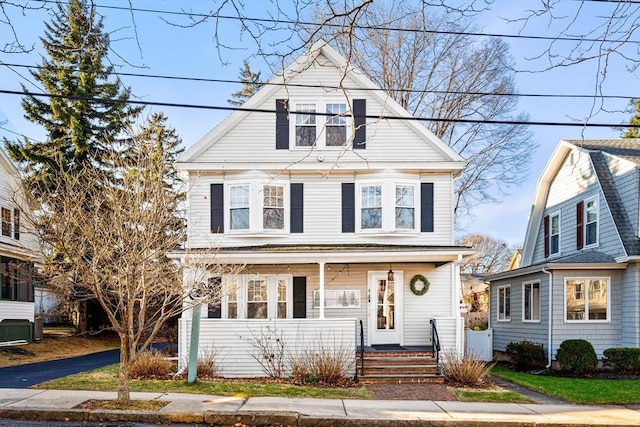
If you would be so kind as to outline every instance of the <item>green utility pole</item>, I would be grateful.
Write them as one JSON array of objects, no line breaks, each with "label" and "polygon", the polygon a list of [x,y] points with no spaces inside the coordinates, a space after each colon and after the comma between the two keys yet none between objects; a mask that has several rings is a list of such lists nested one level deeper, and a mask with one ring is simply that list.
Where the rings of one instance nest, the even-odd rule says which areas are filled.
[{"label": "green utility pole", "polygon": [[188,368],[188,383],[194,383],[197,377],[197,368],[200,330],[201,308],[201,304],[196,304],[192,309],[192,316],[191,333]]}]

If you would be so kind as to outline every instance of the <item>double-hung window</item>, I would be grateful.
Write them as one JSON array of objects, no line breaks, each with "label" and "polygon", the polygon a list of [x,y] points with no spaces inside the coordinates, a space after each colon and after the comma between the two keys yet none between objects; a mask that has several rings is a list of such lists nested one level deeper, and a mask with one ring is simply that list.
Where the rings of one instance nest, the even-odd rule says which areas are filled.
[{"label": "double-hung window", "polygon": [[415,186],[409,185],[395,185],[395,227],[399,229],[407,229],[411,230],[415,229]]},{"label": "double-hung window", "polygon": [[295,147],[305,147],[312,146],[316,144],[316,105],[314,104],[297,104],[296,108],[295,123]]},{"label": "double-hung window", "polygon": [[229,205],[230,211],[230,230],[248,230],[250,227],[250,185],[233,185],[229,187],[230,199]]},{"label": "double-hung window", "polygon": [[346,104],[342,103],[331,103],[326,105],[326,113],[328,114],[327,119],[325,133],[326,131],[326,147],[338,147],[342,146],[346,143],[347,127]]},{"label": "double-hung window", "polygon": [[505,286],[501,286],[497,288],[498,297],[497,306],[498,304],[497,317],[497,321],[511,321],[510,312],[511,307],[510,294],[511,288],[510,284]]},{"label": "double-hung window", "polygon": [[549,245],[550,255],[554,255],[560,253],[560,213],[555,213],[550,215],[550,224]]},{"label": "double-hung window", "polygon": [[253,279],[248,281],[247,286],[247,318],[252,319],[266,319],[268,315],[268,288],[266,279]]},{"label": "double-hung window", "polygon": [[392,182],[380,183],[372,183],[362,182],[359,186],[359,231],[400,232],[415,231],[417,227],[417,184]]},{"label": "double-hung window", "polygon": [[608,321],[608,288],[609,278],[567,278],[565,281],[565,321]]},{"label": "double-hung window", "polygon": [[280,185],[263,185],[263,228],[270,230],[284,230],[284,218],[285,214],[284,209],[284,187]]},{"label": "double-hung window", "polygon": [[10,237],[11,235],[11,212],[10,210],[5,208],[1,208],[1,231],[3,236],[7,236]]},{"label": "double-hung window", "polygon": [[585,246],[596,245],[598,241],[598,201],[595,197],[585,201]]},{"label": "double-hung window", "polygon": [[540,282],[531,282],[529,283],[523,283],[523,321],[540,321]]},{"label": "double-hung window", "polygon": [[361,188],[361,229],[382,229],[382,185],[377,184],[375,185],[363,185]]},{"label": "double-hung window", "polygon": [[299,103],[294,105],[295,123],[293,147],[309,147],[314,146],[321,149],[331,147],[342,147],[347,143],[348,126],[350,122],[347,110],[347,104],[344,102],[329,102],[325,103]]}]

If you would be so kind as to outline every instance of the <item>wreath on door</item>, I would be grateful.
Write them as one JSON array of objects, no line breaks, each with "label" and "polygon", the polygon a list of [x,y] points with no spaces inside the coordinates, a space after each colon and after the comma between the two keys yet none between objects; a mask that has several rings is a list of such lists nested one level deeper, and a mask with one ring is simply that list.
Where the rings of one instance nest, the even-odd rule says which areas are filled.
[{"label": "wreath on door", "polygon": [[[419,296],[424,295],[428,291],[429,287],[429,281],[422,275],[417,274],[413,277],[410,282],[410,286],[411,290],[415,295]],[[421,285],[416,286],[419,281]]]}]

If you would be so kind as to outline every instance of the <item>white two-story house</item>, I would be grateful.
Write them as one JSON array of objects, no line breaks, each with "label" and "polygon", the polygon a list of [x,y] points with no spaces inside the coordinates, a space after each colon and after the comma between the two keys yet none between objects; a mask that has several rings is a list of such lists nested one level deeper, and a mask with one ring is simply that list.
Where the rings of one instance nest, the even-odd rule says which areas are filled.
[{"label": "white two-story house", "polygon": [[25,221],[20,222],[27,205],[19,173],[4,151],[0,149],[0,342],[31,341],[34,337],[33,333],[34,315],[34,261],[36,257],[35,248],[36,243],[32,234],[26,232]]},{"label": "white two-story house", "polygon": [[[409,114],[326,43],[318,42],[181,156],[175,167],[188,177],[188,243],[180,256],[185,265],[209,259],[211,264],[242,266],[237,274],[208,274],[207,283],[222,290],[221,303],[202,307],[200,350],[215,348],[223,376],[259,376],[260,369],[248,354],[254,349],[248,342],[267,331],[279,330],[284,334],[289,351],[322,341],[325,345],[348,347],[354,354],[361,341],[368,347],[432,346],[431,320],[435,318],[442,348],[462,352],[462,323],[459,311],[461,296],[458,261],[472,250],[454,245],[453,185],[465,167],[465,161]],[[192,313],[185,312],[179,324],[181,361],[188,354]]]},{"label": "white two-story house", "polygon": [[559,345],[566,339],[584,339],[592,344],[600,359],[605,349],[615,347],[640,347],[640,271],[637,264],[640,259],[640,139],[616,140],[573,140],[561,141],[551,157],[539,180],[525,238],[520,268],[492,275],[490,279],[490,323],[493,330],[494,350],[504,351],[510,342],[531,341],[542,344],[548,355],[548,364],[554,361]]}]

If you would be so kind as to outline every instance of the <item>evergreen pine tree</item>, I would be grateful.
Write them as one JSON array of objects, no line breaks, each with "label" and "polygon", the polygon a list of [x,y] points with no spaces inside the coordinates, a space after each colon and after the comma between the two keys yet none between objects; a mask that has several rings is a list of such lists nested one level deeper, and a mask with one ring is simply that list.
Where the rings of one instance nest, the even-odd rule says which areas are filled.
[{"label": "evergreen pine tree", "polygon": [[27,119],[44,127],[47,133],[46,141],[41,142],[25,139],[12,142],[5,139],[7,150],[11,157],[23,166],[27,175],[27,183],[36,196],[55,188],[58,175],[79,172],[84,168],[104,166],[105,160],[118,146],[118,136],[124,128],[131,124],[142,108],[127,106],[131,91],[124,87],[118,78],[109,80],[114,67],[106,62],[109,46],[109,37],[103,30],[102,18],[98,17],[93,4],[89,6],[86,0],[71,0],[66,7],[59,3],[50,23],[46,23],[45,36],[40,38],[47,54],[39,70],[30,72],[50,96],[47,100],[30,95],[24,84],[23,89],[27,94],[21,103]]},{"label": "evergreen pine tree", "polygon": [[240,70],[239,78],[243,88],[239,91],[231,94],[234,99],[227,100],[230,105],[237,106],[241,106],[263,86],[263,84],[260,80],[261,72],[253,73],[247,60],[244,59],[243,66]]},{"label": "evergreen pine tree", "polygon": [[[635,100],[631,102],[635,105],[635,114],[629,121],[630,125],[640,126],[640,100]],[[640,138],[640,128],[636,127],[628,127],[621,136],[624,138]]]}]

